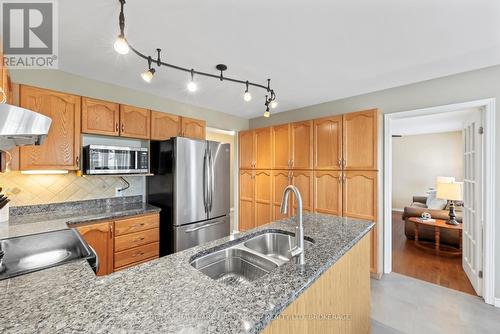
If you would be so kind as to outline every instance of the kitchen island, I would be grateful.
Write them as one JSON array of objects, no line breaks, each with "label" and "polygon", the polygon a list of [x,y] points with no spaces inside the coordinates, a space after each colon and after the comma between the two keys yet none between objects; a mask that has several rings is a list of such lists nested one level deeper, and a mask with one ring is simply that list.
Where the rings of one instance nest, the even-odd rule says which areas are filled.
[{"label": "kitchen island", "polygon": [[89,333],[127,332],[146,333],[300,333],[308,331],[318,333],[327,328],[330,333],[368,333],[370,328],[369,251],[369,233],[374,223],[370,222],[318,214],[304,214],[305,236],[314,239],[314,245],[306,249],[305,257],[306,265],[301,267],[290,261],[250,283],[237,285],[228,285],[214,280],[189,265],[192,259],[250,238],[267,230],[281,230],[294,232],[295,225],[288,220],[283,220],[199,246],[103,277],[96,277],[87,262],[83,260],[0,282],[3,309],[0,318],[0,332],[23,333],[43,332],[50,333],[84,332]]}]

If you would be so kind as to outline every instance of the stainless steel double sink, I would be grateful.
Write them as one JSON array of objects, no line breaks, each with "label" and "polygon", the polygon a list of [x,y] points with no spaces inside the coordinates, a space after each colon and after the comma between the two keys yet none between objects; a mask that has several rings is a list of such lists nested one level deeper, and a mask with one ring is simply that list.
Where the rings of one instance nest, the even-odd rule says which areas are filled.
[{"label": "stainless steel double sink", "polygon": [[[295,235],[288,232],[279,230],[264,231],[264,232],[234,245],[199,257],[194,256],[194,260],[190,262],[191,265],[211,278],[229,285],[236,285],[251,282],[267,274],[274,269],[293,259],[290,250],[295,246]],[[313,245],[314,241],[313,239],[306,237],[305,242],[306,251]]]}]

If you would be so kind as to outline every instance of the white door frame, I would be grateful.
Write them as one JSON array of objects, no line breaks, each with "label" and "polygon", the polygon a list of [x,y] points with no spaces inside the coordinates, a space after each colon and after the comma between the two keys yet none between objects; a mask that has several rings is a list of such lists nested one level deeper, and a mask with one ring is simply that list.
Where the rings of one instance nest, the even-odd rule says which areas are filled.
[{"label": "white door frame", "polygon": [[407,111],[392,113],[384,115],[384,201],[384,232],[383,253],[384,273],[390,273],[392,269],[392,120],[457,111],[472,108],[482,108],[484,115],[484,155],[483,159],[484,165],[484,178],[483,187],[484,213],[484,241],[483,246],[484,254],[483,283],[484,281],[483,298],[487,304],[495,304],[495,265],[494,261],[495,247],[495,111],[495,98],[487,99]]}]

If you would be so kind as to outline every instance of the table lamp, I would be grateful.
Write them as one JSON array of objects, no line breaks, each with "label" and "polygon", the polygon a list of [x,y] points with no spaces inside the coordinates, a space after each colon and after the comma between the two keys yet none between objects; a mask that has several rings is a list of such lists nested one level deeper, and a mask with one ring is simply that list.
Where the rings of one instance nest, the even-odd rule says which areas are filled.
[{"label": "table lamp", "polygon": [[444,199],[450,202],[449,217],[450,219],[445,223],[452,225],[457,225],[460,223],[456,219],[455,205],[454,201],[463,201],[463,182],[453,182],[451,183],[437,183],[437,192],[436,197],[440,199]]}]

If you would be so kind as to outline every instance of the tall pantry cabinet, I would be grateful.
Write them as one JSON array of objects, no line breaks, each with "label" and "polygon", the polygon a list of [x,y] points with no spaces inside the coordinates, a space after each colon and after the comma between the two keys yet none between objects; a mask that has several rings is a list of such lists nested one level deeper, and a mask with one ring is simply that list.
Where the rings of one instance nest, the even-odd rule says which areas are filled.
[{"label": "tall pantry cabinet", "polygon": [[[240,202],[239,211],[239,230],[246,230],[286,217],[279,211],[284,188],[290,184],[297,186],[302,195],[304,211],[314,212],[367,220],[377,222],[378,197],[378,109],[372,109],[363,111],[245,131],[239,133]],[[377,273],[377,225],[371,232],[372,245],[371,268],[372,272]],[[295,213],[296,207],[295,199],[291,196],[289,206]],[[294,214],[289,210],[287,216]]]}]

